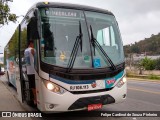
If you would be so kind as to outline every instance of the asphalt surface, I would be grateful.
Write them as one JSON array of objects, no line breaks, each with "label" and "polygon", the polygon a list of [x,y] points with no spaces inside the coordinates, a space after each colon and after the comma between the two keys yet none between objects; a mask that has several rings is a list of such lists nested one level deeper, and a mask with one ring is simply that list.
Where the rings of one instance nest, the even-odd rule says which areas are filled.
[{"label": "asphalt surface", "polygon": [[[127,94],[127,98],[125,102],[117,104],[111,104],[106,106],[101,110],[98,111],[102,111],[141,111],[159,111],[160,113],[160,82],[141,81],[133,80],[128,80],[127,86],[128,88]],[[87,120],[91,120],[89,119],[96,120],[135,120],[159,120],[160,118],[158,117],[108,117],[110,118],[102,117],[67,117],[63,117],[63,113],[61,118],[57,117],[47,117],[47,115],[45,115],[45,118],[32,118],[35,120],[51,120],[49,119],[56,120],[73,120],[77,119],[80,120],[80,119]],[[36,110],[35,108],[27,107],[27,105],[24,105],[25,109],[28,111]],[[16,92],[14,88],[13,87],[9,87],[9,88],[12,92],[12,94],[16,94]],[[6,85],[8,88],[7,81],[3,79],[3,81]],[[77,113],[80,114],[81,114],[81,112]],[[73,114],[75,114],[74,111]],[[83,116],[83,112],[82,115]]]},{"label": "asphalt surface", "polygon": [[127,88],[128,88],[127,94],[127,98],[125,102],[123,103],[118,104],[110,105],[109,106],[105,108],[105,110],[122,111],[160,111],[160,83],[143,81],[128,80]]}]

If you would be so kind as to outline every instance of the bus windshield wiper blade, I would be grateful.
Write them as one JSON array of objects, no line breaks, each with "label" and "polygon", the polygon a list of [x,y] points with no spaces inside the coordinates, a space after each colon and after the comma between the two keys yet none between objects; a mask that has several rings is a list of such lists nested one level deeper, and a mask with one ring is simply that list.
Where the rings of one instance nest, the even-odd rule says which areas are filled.
[{"label": "bus windshield wiper blade", "polygon": [[70,72],[73,67],[77,54],[79,47],[80,44],[81,53],[82,51],[82,38],[83,36],[81,27],[81,23],[79,20],[79,36],[76,37],[76,40],[73,47],[70,57],[67,67],[67,69],[68,67],[67,72]]},{"label": "bus windshield wiper blade", "polygon": [[94,49],[94,56],[95,54],[95,46],[97,46],[102,53],[108,61],[110,64],[112,68],[112,70],[116,70],[116,67],[112,61],[104,50],[94,37],[92,29],[92,27],[90,24],[91,38],[91,43]]}]

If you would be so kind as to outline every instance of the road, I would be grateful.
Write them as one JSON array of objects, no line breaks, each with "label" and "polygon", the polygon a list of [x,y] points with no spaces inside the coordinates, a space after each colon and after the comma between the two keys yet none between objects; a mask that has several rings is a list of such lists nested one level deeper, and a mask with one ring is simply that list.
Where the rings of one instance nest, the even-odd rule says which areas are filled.
[{"label": "road", "polygon": [[[125,102],[123,103],[116,104],[110,105],[105,106],[102,110],[103,111],[160,111],[160,82],[139,81],[136,80],[128,80],[127,87],[128,87],[127,98]],[[75,119],[91,120],[89,119],[96,120],[101,120],[105,119],[110,120],[159,120],[159,118],[157,117],[115,117],[108,117],[110,118],[102,117],[91,117],[93,118],[86,117],[80,117]],[[48,120],[52,119],[54,120],[58,119],[65,120],[74,120],[75,118],[70,117],[64,118],[51,117],[47,118],[35,118],[35,120]],[[12,94],[16,94],[15,89],[14,89],[11,87],[8,88],[14,93]],[[6,83],[7,86],[7,81],[5,80],[2,81]],[[30,110],[34,110],[36,109],[30,108],[29,109]],[[78,113],[81,114],[81,112]],[[25,108],[27,109],[29,108]],[[83,114],[81,115],[83,116]],[[63,114],[62,115],[63,117]]]},{"label": "road", "polygon": [[132,80],[128,80],[127,88],[128,88],[127,94],[127,98],[125,102],[120,104],[114,105],[110,105],[104,109],[106,110],[109,109],[107,110],[122,111],[120,110],[127,111],[160,111],[160,83],[155,82],[139,81]]}]

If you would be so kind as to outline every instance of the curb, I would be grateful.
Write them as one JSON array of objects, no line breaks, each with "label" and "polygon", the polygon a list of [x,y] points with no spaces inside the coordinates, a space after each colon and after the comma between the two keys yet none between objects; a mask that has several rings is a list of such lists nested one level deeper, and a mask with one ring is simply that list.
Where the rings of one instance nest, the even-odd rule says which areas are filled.
[{"label": "curb", "polygon": [[146,81],[151,82],[160,83],[160,80],[156,80],[146,79],[137,78],[127,77],[127,80],[131,81],[130,80],[141,81],[145,81],[148,82]]}]

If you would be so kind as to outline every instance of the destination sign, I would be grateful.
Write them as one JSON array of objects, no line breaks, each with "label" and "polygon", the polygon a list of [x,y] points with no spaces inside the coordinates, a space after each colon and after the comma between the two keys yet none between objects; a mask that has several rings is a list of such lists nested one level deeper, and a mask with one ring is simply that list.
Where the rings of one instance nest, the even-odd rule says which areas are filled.
[{"label": "destination sign", "polygon": [[58,11],[52,11],[52,13],[51,11],[52,15],[57,16],[61,16],[72,17],[76,17],[77,15],[78,14],[74,12],[70,12]]},{"label": "destination sign", "polygon": [[59,9],[61,10],[50,9],[49,10],[45,10],[45,15],[48,16],[54,16],[67,17],[78,17],[79,15],[77,14],[79,14],[77,10],[77,12],[73,10],[67,10],[61,9],[63,10]]}]

